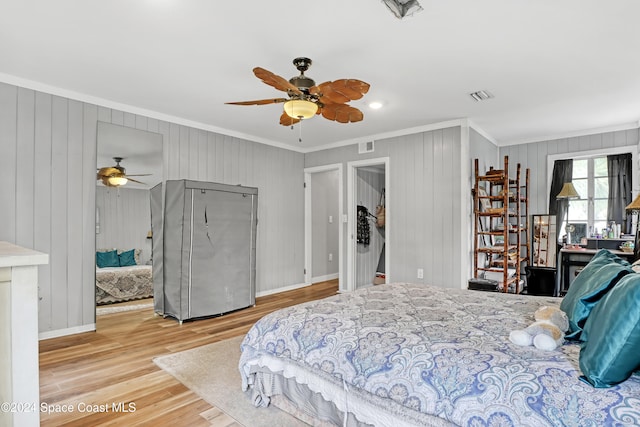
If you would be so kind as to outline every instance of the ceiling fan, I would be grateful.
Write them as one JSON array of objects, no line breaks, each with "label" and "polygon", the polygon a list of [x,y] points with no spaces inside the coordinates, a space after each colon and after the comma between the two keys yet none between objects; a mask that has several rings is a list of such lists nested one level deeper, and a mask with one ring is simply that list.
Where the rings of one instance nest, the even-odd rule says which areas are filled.
[{"label": "ceiling fan", "polygon": [[363,120],[364,115],[360,110],[347,104],[347,102],[360,99],[367,93],[370,87],[368,83],[355,79],[343,79],[322,83],[316,86],[315,81],[303,74],[313,62],[308,58],[300,57],[293,60],[294,66],[300,71],[300,75],[287,80],[265,69],[258,67],[253,69],[254,74],[266,84],[287,93],[288,98],[275,98],[237,102],[229,102],[225,104],[240,105],[261,105],[279,103],[284,103],[284,111],[280,118],[280,125],[289,126],[312,117],[317,114],[321,114],[324,118],[341,123],[351,123]]},{"label": "ceiling fan", "polygon": [[100,168],[97,173],[97,180],[101,180],[105,186],[114,187],[118,187],[124,185],[129,181],[135,182],[140,184],[147,185],[144,183],[131,178],[133,176],[149,176],[150,174],[127,175],[125,168],[120,165],[120,162],[124,159],[121,157],[113,157],[113,158],[117,165]]}]

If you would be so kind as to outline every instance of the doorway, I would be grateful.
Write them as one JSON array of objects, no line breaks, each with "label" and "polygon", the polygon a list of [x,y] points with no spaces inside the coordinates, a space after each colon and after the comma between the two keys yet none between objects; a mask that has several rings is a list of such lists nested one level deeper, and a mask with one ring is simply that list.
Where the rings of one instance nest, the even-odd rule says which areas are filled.
[{"label": "doorway", "polygon": [[304,169],[305,177],[305,261],[304,281],[306,285],[338,278],[339,290],[344,290],[345,284],[343,277],[343,236],[344,232],[343,199],[343,169],[341,163]]},{"label": "doorway", "polygon": [[[348,211],[348,226],[349,234],[347,259],[347,289],[352,290],[381,283],[388,283],[390,275],[389,266],[390,255],[389,244],[390,230],[388,218],[389,214],[389,158],[379,158],[351,162],[347,163],[348,189],[347,201]],[[378,224],[377,206],[384,206],[384,224]]]}]

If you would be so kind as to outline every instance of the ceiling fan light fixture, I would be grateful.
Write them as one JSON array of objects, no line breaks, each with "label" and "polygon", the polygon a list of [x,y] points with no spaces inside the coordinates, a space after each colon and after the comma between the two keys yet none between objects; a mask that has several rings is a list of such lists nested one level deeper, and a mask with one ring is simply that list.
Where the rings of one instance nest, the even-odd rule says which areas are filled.
[{"label": "ceiling fan light fixture", "polygon": [[128,179],[124,177],[112,176],[113,177],[108,177],[107,182],[108,180],[109,185],[114,187],[126,185],[128,181]]},{"label": "ceiling fan light fixture", "polygon": [[299,99],[290,100],[285,102],[283,108],[285,112],[289,117],[299,119],[308,119],[312,117],[316,114],[318,110],[318,106],[316,103],[306,100]]}]

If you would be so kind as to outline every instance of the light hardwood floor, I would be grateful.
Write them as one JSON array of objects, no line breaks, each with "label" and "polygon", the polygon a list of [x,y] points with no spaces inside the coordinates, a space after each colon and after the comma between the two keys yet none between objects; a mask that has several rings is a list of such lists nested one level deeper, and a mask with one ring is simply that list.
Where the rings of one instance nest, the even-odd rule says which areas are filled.
[{"label": "light hardwood floor", "polygon": [[[181,325],[174,319],[156,316],[151,308],[97,316],[97,331],[40,341],[40,401],[52,410],[41,414],[41,426],[153,425],[158,426],[239,426],[233,419],[201,399],[173,377],[160,369],[151,361],[154,357],[181,351],[245,334],[256,321],[266,314],[280,308],[333,295],[337,292],[338,284],[336,280],[316,284],[304,288],[258,298],[255,306],[218,317],[187,322]],[[136,409],[133,411],[115,411],[113,404],[119,409]],[[70,408],[74,412],[62,412]]]}]

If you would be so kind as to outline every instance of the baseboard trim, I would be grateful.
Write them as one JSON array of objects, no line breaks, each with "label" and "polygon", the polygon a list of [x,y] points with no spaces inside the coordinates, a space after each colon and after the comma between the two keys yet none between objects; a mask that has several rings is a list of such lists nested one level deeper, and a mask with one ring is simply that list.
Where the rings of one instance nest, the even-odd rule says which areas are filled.
[{"label": "baseboard trim", "polygon": [[298,283],[300,284],[296,284],[278,288],[259,292],[256,293],[256,297],[260,297],[269,295],[282,292],[293,290],[301,288],[308,286],[310,286],[310,284],[304,283]]},{"label": "baseboard trim", "polygon": [[312,283],[315,283],[327,281],[337,279],[339,278],[339,273],[332,273],[334,274],[330,274],[321,276],[313,277],[312,279]]},{"label": "baseboard trim", "polygon": [[50,331],[47,331],[39,333],[39,340],[43,340],[65,336],[70,335],[86,332],[96,331],[96,323],[91,324],[83,325],[75,327]]}]

